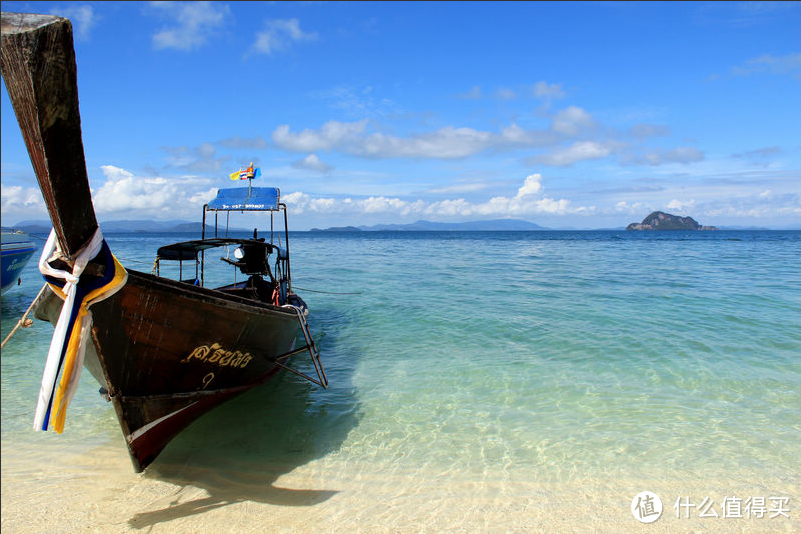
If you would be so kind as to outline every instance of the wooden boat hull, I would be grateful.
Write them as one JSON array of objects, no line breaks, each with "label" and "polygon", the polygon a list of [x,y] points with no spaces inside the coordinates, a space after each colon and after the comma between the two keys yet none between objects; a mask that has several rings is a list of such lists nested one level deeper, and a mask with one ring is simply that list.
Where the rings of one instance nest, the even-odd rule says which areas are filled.
[{"label": "wooden boat hull", "polygon": [[[91,306],[93,347],[87,349],[84,365],[105,389],[115,408],[135,469],[140,471],[150,464],[172,438],[202,414],[239,394],[267,381],[281,369],[275,359],[294,350],[298,344],[298,320],[294,310],[255,302],[213,290],[129,270],[127,284],[114,296]],[[36,309],[36,316],[56,324],[62,301],[53,294]]]}]

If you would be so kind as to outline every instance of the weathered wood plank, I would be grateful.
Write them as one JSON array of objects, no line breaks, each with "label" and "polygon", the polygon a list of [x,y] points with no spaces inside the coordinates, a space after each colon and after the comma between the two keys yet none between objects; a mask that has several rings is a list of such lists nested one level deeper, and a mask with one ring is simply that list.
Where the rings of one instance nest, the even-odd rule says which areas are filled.
[{"label": "weathered wood plank", "polygon": [[54,16],[2,12],[2,74],[24,138],[34,170],[62,250],[69,258],[73,258],[79,250],[92,236],[98,226],[92,202],[85,162],[81,131],[77,84],[77,71],[74,51],[72,26],[69,20]]}]

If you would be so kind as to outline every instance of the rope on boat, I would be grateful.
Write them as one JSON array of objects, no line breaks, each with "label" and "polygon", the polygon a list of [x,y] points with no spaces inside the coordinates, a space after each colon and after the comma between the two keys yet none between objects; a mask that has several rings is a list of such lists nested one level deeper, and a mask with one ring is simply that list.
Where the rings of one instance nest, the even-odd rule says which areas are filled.
[{"label": "rope on boat", "polygon": [[293,284],[293,289],[298,289],[304,291],[315,293],[318,293],[334,295],[359,295],[363,293],[359,292],[331,292],[325,291],[315,290],[304,288],[298,286]]},{"label": "rope on boat", "polygon": [[32,320],[27,318],[28,314],[32,311],[33,307],[37,304],[48,286],[45,283],[34,300],[5,339],[4,339],[0,345],[0,349],[4,348],[7,343],[13,336],[19,328],[27,328],[34,324]]}]

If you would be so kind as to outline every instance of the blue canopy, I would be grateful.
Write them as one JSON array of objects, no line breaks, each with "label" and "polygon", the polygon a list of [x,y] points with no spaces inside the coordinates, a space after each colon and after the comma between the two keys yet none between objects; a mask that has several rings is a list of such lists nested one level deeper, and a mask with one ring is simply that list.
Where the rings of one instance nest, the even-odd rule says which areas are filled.
[{"label": "blue canopy", "polygon": [[219,189],[216,198],[209,202],[208,207],[209,210],[235,211],[264,211],[277,210],[280,197],[280,192],[278,188],[266,187],[259,187],[243,188],[231,188]]}]

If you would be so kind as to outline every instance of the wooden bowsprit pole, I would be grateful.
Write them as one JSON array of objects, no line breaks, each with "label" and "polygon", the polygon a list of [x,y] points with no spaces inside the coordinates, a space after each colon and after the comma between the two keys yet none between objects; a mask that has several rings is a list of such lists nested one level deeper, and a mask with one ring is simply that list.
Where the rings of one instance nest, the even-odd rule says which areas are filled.
[{"label": "wooden bowsprit pole", "polygon": [[2,74],[41,190],[55,230],[60,249],[69,261],[92,238],[98,226],[92,202],[85,162],[81,131],[77,85],[77,72],[73,42],[72,26],[69,20],[56,16],[2,12]]}]

